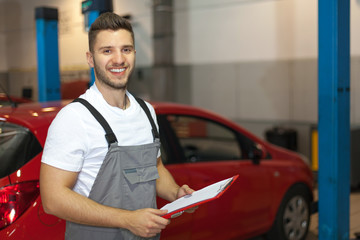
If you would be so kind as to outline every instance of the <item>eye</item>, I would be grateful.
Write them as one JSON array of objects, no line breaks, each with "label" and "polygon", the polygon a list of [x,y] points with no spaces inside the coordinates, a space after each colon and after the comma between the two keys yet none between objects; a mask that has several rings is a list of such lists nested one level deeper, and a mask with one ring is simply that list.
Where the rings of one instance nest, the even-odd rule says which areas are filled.
[{"label": "eye", "polygon": [[103,50],[103,53],[106,54],[110,54],[111,52],[111,50],[107,49]]},{"label": "eye", "polygon": [[129,54],[133,52],[133,48],[131,47],[125,47],[127,48],[123,48],[122,51],[124,54]]}]

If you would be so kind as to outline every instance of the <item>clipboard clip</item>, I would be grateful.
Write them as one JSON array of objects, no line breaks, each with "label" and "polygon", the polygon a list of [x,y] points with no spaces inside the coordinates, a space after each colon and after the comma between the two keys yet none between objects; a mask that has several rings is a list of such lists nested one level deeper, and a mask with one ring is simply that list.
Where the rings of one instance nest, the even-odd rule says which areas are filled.
[{"label": "clipboard clip", "polygon": [[185,211],[181,211],[176,213],[172,215],[171,214],[171,218],[175,218],[181,215],[183,215],[181,214]]},{"label": "clipboard clip", "polygon": [[230,180],[228,181],[219,187],[218,192],[222,192],[223,191],[229,187],[234,179],[235,178],[230,178],[232,179],[228,179]]}]

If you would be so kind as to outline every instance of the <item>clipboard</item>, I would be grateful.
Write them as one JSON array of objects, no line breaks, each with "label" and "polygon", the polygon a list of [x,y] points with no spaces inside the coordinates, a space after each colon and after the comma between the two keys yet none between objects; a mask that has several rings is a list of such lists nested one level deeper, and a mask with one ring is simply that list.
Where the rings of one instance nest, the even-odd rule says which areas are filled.
[{"label": "clipboard", "polygon": [[239,175],[235,175],[235,176],[215,183],[207,186],[199,190],[194,192],[190,195],[184,196],[174,201],[163,206],[160,210],[168,210],[168,213],[162,216],[167,219],[176,217],[181,215],[184,211],[188,209],[205,203],[216,199],[223,195],[226,190],[235,182]]}]

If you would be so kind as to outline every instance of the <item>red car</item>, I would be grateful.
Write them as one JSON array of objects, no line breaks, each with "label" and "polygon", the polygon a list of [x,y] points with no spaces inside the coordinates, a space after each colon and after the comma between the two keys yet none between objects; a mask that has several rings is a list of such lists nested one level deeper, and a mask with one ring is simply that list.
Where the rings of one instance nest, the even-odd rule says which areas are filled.
[{"label": "red car", "polygon": [[[158,119],[162,144],[162,159],[179,184],[188,184],[195,190],[216,182],[239,174],[239,178],[226,193],[218,199],[202,205],[192,214],[185,213],[179,217],[172,219],[171,223],[162,233],[162,239],[246,239],[262,235],[272,239],[304,239],[308,231],[311,212],[313,177],[310,169],[302,156],[270,144],[256,137],[236,124],[216,114],[195,107],[166,103],[153,103]],[[41,155],[49,125],[57,113],[68,101],[58,102],[21,104],[17,108],[5,107],[0,109],[0,239],[64,239],[65,221],[44,213],[39,193],[39,174]],[[159,198],[158,208],[167,203]]]},{"label": "red car", "polygon": [[32,100],[25,98],[16,97],[7,95],[6,93],[0,93],[0,107],[12,105],[15,106],[20,103],[27,103],[32,102]]}]

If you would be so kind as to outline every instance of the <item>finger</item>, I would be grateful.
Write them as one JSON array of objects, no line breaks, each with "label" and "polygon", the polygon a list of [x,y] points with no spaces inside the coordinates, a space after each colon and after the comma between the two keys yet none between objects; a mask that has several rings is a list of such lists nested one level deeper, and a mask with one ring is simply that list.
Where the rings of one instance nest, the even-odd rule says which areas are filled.
[{"label": "finger", "polygon": [[168,210],[153,209],[150,209],[151,213],[152,213],[159,216],[165,215],[168,211]]},{"label": "finger", "polygon": [[170,222],[171,221],[160,216],[158,217],[155,219],[154,218],[154,222],[160,226],[161,226],[162,229],[164,229]]},{"label": "finger", "polygon": [[183,185],[182,188],[185,192],[186,194],[190,194],[194,192],[193,188],[192,190],[188,185]]},{"label": "finger", "polygon": [[195,212],[195,210],[198,209],[198,206],[194,206],[196,207],[193,207],[189,209],[188,209],[184,212],[191,213]]},{"label": "finger", "polygon": [[165,210],[151,209],[148,210],[153,214],[155,214],[154,218],[153,219],[154,222],[161,225],[165,227],[165,226],[169,224],[170,222],[169,220],[162,217],[160,217],[164,215],[169,211]]},{"label": "finger", "polygon": [[148,238],[155,237],[159,232],[160,234],[161,230],[157,231],[150,231],[147,233],[142,235],[142,237]]}]

